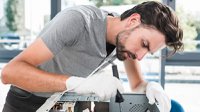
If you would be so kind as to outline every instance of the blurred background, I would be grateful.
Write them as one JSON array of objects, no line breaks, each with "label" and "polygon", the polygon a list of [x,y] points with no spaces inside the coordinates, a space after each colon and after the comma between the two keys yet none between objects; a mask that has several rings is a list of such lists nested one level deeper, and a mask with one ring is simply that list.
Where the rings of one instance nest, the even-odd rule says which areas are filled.
[{"label": "blurred background", "polygon": [[[153,55],[148,55],[140,62],[142,71],[146,80],[160,82],[161,84],[172,99],[174,99],[180,103],[184,108],[186,112],[199,112],[200,98],[199,96],[200,92],[200,28],[200,10],[199,5],[196,0],[155,0],[163,3],[169,5],[173,9],[174,9],[180,20],[180,22],[184,32],[184,38],[185,48],[183,52],[172,57],[168,58],[163,57],[168,53],[169,49],[165,49]],[[149,0],[0,0],[0,71],[5,66],[7,62],[19,53],[33,42],[39,33],[42,29],[59,11],[64,9],[70,7],[78,5],[91,5],[96,6],[104,10],[106,10],[120,14],[124,11],[140,3]],[[10,85],[3,85],[0,81],[0,112],[4,104],[6,95]],[[128,82],[122,63],[118,61],[115,61],[118,65],[121,80],[123,81],[127,91],[129,91]],[[110,72],[110,67],[105,68],[105,72]]]}]

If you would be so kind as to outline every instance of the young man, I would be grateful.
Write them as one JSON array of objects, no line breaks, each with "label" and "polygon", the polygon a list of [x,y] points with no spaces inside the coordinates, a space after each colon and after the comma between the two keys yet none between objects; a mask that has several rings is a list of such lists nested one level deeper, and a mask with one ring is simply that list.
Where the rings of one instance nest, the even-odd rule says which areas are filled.
[{"label": "young man", "polygon": [[123,87],[119,80],[112,76],[108,75],[96,75],[86,78],[113,50],[116,46],[118,59],[124,61],[124,62],[130,85],[133,91],[140,87],[145,88],[149,103],[154,104],[156,99],[161,106],[160,111],[163,112],[169,112],[171,107],[170,100],[160,85],[152,82],[147,83],[142,77],[137,61],[142,59],[147,53],[152,53],[152,54],[164,46],[167,46],[173,48],[175,52],[182,48],[182,31],[179,25],[177,17],[174,14],[168,7],[158,2],[150,1],[138,5],[129,10],[125,11],[120,17],[110,14],[92,6],[78,6],[64,10],[57,15],[44,29],[39,35],[37,39],[30,46],[8,63],[2,71],[2,82],[5,84],[12,84],[10,91],[9,90],[3,112],[34,112],[39,108],[52,93],[67,90],[82,94],[85,93],[94,93],[99,96],[103,100],[108,100],[112,96],[116,95],[116,90],[123,91]]}]

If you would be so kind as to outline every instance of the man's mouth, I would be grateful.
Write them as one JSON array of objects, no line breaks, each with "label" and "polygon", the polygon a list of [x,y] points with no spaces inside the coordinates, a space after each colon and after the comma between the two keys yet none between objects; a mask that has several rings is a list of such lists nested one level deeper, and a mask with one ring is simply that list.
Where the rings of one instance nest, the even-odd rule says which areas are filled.
[{"label": "man's mouth", "polygon": [[136,55],[130,52],[127,52],[128,57],[132,59],[136,59]]},{"label": "man's mouth", "polygon": [[136,55],[128,51],[120,51],[116,54],[119,54],[117,56],[119,60],[124,61],[122,60],[130,59],[134,59],[132,60],[136,59]]}]

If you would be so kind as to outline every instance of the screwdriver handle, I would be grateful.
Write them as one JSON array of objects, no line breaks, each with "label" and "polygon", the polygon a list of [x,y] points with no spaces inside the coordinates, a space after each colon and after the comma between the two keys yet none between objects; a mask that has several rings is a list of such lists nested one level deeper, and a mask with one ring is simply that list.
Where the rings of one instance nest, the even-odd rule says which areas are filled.
[{"label": "screwdriver handle", "polygon": [[[124,101],[124,99],[121,93],[117,90],[116,99],[115,97],[115,102],[120,103]],[[119,79],[118,68],[117,70],[117,65],[113,64],[112,66],[113,76]]]}]

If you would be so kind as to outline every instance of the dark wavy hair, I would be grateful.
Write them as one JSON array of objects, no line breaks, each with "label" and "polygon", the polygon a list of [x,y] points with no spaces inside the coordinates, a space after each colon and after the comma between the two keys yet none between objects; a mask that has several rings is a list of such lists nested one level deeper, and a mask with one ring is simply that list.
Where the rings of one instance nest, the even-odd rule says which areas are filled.
[{"label": "dark wavy hair", "polygon": [[148,26],[152,27],[152,26],[156,28],[158,30],[165,35],[165,42],[168,47],[172,48],[172,54],[176,53],[178,51],[182,51],[184,46],[183,45],[182,38],[183,40],[183,32],[179,24],[178,18],[177,17],[172,9],[165,5],[159,2],[153,1],[147,1],[149,2],[144,2],[140,4],[139,4],[131,9],[128,10],[121,14],[120,18],[123,20],[127,18],[133,14],[133,13],[137,13],[140,14],[141,18],[141,23]]}]

